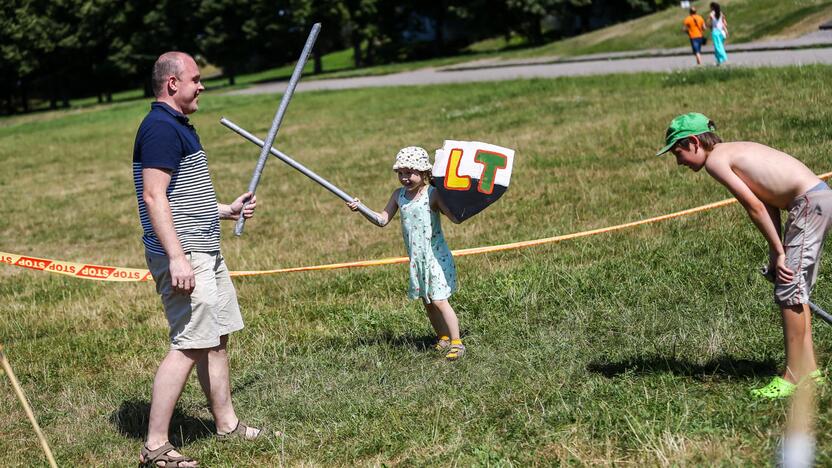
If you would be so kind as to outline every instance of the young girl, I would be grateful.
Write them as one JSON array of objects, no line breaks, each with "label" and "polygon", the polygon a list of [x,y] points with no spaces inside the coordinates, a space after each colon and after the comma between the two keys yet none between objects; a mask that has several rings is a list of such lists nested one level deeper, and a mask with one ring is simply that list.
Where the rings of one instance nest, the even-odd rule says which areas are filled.
[{"label": "young girl", "polygon": [[[381,226],[387,225],[400,208],[403,238],[410,258],[409,270],[410,274],[409,295],[411,299],[421,298],[432,326],[437,335],[436,350],[445,352],[446,359],[453,361],[463,356],[465,348],[460,337],[457,317],[448,300],[456,288],[456,273],[452,255],[444,238],[438,213],[442,212],[453,222],[458,223],[430,184],[430,173],[432,166],[427,152],[421,147],[405,147],[398,152],[393,168],[403,188],[395,189],[382,213],[374,212],[377,220]],[[347,204],[353,211],[357,210],[359,199]]]},{"label": "young girl", "polygon": [[710,19],[712,34],[712,40],[714,48],[714,53],[717,65],[721,65],[727,61],[727,54],[725,50],[724,42],[728,35],[727,21],[723,12],[721,12],[721,6],[716,2],[710,2]]}]

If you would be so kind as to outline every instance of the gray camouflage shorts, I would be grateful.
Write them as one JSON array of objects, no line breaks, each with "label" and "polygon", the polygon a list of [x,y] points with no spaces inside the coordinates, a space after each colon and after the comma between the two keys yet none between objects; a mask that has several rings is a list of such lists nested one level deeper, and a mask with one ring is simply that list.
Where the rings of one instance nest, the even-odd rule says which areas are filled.
[{"label": "gray camouflage shorts", "polygon": [[798,197],[789,204],[783,244],[786,257],[786,266],[795,273],[793,281],[789,283],[774,283],[775,302],[782,305],[808,304],[811,291],[817,279],[824,240],[832,223],[832,191],[824,185],[820,185]]}]

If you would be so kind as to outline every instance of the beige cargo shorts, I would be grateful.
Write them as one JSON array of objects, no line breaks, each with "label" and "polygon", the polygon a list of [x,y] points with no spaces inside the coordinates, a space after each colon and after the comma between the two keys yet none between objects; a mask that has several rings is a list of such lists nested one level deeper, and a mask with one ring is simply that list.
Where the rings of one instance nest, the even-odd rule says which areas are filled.
[{"label": "beige cargo shorts", "polygon": [[195,287],[190,295],[175,292],[171,284],[168,257],[147,252],[146,257],[147,264],[162,300],[170,330],[171,349],[208,349],[219,345],[221,336],[240,330],[244,327],[235,291],[222,255],[218,252],[193,252],[186,254],[194,272]]}]

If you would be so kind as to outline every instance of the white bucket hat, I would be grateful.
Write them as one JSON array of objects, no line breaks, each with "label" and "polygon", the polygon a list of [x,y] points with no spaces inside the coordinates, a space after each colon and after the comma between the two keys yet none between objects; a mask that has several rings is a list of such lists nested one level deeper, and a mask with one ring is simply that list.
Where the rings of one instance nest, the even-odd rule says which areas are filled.
[{"label": "white bucket hat", "polygon": [[403,148],[397,153],[395,162],[393,166],[393,171],[404,168],[420,171],[430,171],[432,168],[427,151],[421,147],[413,146]]}]

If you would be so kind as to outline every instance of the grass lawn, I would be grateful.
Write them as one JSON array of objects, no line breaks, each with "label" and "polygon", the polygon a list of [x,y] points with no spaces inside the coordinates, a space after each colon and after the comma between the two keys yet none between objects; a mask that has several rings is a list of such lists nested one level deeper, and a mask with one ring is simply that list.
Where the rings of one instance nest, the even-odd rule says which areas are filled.
[{"label": "grass lawn", "polygon": [[[749,387],[766,383],[784,359],[780,322],[768,285],[755,271],[766,260],[766,244],[738,206],[640,228],[537,248],[457,259],[461,290],[450,300],[458,313],[469,354],[452,365],[429,349],[430,329],[420,304],[406,300],[407,269],[400,266],[242,278],[235,281],[247,327],[231,339],[232,386],[237,411],[250,423],[267,423],[288,435],[262,443],[221,443],[211,438],[212,422],[195,379],[188,384],[171,426],[172,440],[206,466],[303,465],[551,465],[560,463],[707,464],[760,465],[769,463],[784,422],[787,403],[759,403],[748,396]],[[499,203],[462,225],[444,224],[449,245],[457,249],[564,234],[641,219],[727,198],[728,192],[709,178],[653,156],[673,115],[690,109],[708,112],[726,140],[747,139],[770,144],[797,156],[818,173],[832,170],[830,66],[774,69],[706,69],[670,74],[642,74],[437,86],[300,93],[294,98],[276,145],[378,210],[398,183],[389,168],[401,146],[440,147],[444,138],[483,140],[517,149],[513,184]],[[152,374],[167,349],[166,323],[152,284],[98,283],[0,265],[0,337],[61,466],[134,464],[146,429]],[[0,240],[0,250],[43,257],[144,268],[130,164],[133,139],[148,103],[137,102],[92,109],[9,119],[0,130]],[[382,231],[348,210],[341,201],[273,159],[258,188],[259,211],[238,240],[223,226],[223,251],[232,270],[264,269],[403,255],[398,220]],[[223,114],[262,137],[267,131],[276,103],[256,96],[205,94],[193,119],[207,151],[219,199],[227,202],[246,188],[259,150],[217,123]],[[0,448],[5,466],[29,466],[42,460],[39,446],[6,378],[0,377]],[[828,391],[819,395],[819,464],[830,464],[831,399]],[[815,339],[821,365],[832,365],[832,328],[817,321]],[[827,259],[813,300],[832,305],[831,265]]]},{"label": "grass lawn", "polygon": [[[672,7],[653,14],[574,37],[550,43],[540,47],[514,50],[501,53],[500,58],[534,57],[541,56],[573,56],[598,53],[665,48],[689,47],[687,36],[682,30],[682,21],[688,13],[684,9]],[[783,1],[779,0],[725,0],[720,2],[727,19],[729,32],[728,45],[756,41],[798,37],[804,34],[817,31],[820,24],[832,18],[832,0]],[[708,22],[709,1],[693,1],[700,15]],[[474,49],[482,49],[488,46],[484,44]]]}]

